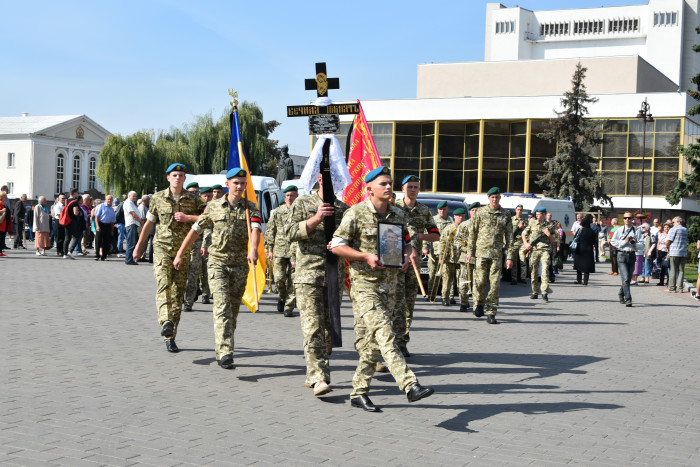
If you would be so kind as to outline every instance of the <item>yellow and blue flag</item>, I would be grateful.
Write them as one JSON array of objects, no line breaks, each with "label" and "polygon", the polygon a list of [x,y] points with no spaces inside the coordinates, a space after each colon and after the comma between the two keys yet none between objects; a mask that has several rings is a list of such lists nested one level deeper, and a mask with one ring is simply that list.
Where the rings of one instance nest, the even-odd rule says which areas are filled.
[{"label": "yellow and blue flag", "polygon": [[[231,127],[231,134],[228,158],[227,171],[236,168],[243,168],[246,172],[246,195],[248,200],[258,205],[255,191],[248,166],[247,159],[242,143],[240,129],[237,106],[234,110],[230,117]],[[243,302],[254,314],[257,310],[255,304],[259,302],[267,280],[265,276],[266,266],[264,244],[261,234],[260,242],[258,246],[258,259],[255,266],[249,264],[249,271],[246,288],[242,300]],[[257,298],[255,295],[255,290],[254,283],[257,287]]]}]

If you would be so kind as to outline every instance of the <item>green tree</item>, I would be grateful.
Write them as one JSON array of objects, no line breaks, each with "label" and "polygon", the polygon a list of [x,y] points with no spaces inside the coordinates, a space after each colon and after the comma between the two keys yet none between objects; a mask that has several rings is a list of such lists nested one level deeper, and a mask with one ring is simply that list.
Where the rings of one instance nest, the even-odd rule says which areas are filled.
[{"label": "green tree", "polygon": [[278,140],[272,140],[268,136],[281,124],[274,120],[265,123],[263,116],[263,112],[257,104],[244,101],[239,107],[239,121],[243,146],[248,158],[249,168],[252,174],[271,176],[276,176],[276,166],[275,162],[279,159],[281,153],[278,144]]},{"label": "green tree", "polygon": [[577,211],[587,210],[593,203],[596,198],[611,204],[610,198],[603,190],[603,182],[601,174],[597,172],[598,160],[591,155],[591,149],[602,143],[593,122],[586,119],[588,104],[597,102],[596,98],[591,97],[587,94],[584,80],[587,69],[578,63],[572,78],[572,90],[565,92],[561,102],[564,111],[556,112],[557,118],[552,120],[542,133],[537,136],[557,145],[556,155],[544,163],[547,173],[538,177],[537,183],[542,189],[545,196],[560,199],[570,197]]}]

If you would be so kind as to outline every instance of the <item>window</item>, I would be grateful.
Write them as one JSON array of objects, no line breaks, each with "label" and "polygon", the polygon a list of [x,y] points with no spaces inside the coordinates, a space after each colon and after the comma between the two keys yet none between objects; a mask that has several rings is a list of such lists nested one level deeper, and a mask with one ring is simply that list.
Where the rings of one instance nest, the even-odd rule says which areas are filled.
[{"label": "window", "polygon": [[15,153],[8,153],[8,168],[14,168],[15,166]]},{"label": "window", "polygon": [[676,25],[678,21],[678,16],[677,12],[654,12],[654,26]]},{"label": "window", "polygon": [[14,193],[14,183],[12,182],[8,182],[7,184],[8,190],[7,195],[15,194]]},{"label": "window", "polygon": [[604,33],[604,20],[586,20],[584,21],[578,21],[574,22],[573,34],[585,34]]},{"label": "window", "polygon": [[64,175],[65,159],[63,154],[59,154],[57,158],[56,171],[56,193],[64,193]]},{"label": "window", "polygon": [[80,189],[80,156],[76,155],[73,159],[72,185],[75,188]]},{"label": "window", "polygon": [[608,23],[608,32],[629,32],[638,31],[639,27],[639,20],[637,19],[625,18],[627,19],[620,19],[610,20]]},{"label": "window", "polygon": [[548,36],[569,35],[569,22],[557,22],[555,23],[545,23],[540,25],[540,36],[544,37]]},{"label": "window", "polygon": [[515,22],[513,21],[498,21],[500,22],[496,22],[496,24],[495,33],[498,34],[511,33],[515,32]]},{"label": "window", "polygon": [[96,159],[95,157],[91,157],[89,161],[89,172],[88,189],[95,189],[96,187]]}]

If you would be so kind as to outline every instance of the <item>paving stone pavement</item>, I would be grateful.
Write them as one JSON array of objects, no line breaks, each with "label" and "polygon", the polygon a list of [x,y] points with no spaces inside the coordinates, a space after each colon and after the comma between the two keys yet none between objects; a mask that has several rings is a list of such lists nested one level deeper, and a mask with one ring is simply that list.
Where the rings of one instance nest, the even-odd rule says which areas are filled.
[{"label": "paving stone pavement", "polygon": [[7,465],[273,465],[626,465],[700,465],[699,304],[686,294],[664,294],[659,286],[633,287],[634,308],[627,308],[617,303],[618,278],[606,275],[610,266],[600,264],[588,287],[574,285],[570,261],[554,285],[549,304],[528,299],[529,286],[503,284],[498,327],[458,311],[458,305],[447,308],[418,299],[408,362],[423,384],[435,387],[435,395],[410,405],[389,374],[376,375],[370,396],[384,413],[370,414],[349,406],[352,374],[357,363],[349,302],[343,304],[344,346],[332,353],[332,392],[319,401],[305,385],[300,321],[277,314],[275,297],[265,293],[259,313],[241,310],[236,337],[235,371],[223,371],[215,363],[211,306],[196,303],[193,312],[183,314],[178,334],[179,354],[168,354],[159,335],[154,299],[155,283],[150,265],[128,266],[113,257],[102,263],[83,256],[75,261],[35,256],[32,250],[9,250],[0,263],[0,464]]}]

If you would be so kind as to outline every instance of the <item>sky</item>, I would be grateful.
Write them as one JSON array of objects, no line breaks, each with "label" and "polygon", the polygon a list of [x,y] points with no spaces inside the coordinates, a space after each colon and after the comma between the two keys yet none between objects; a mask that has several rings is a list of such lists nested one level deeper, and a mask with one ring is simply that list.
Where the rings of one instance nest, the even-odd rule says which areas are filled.
[{"label": "sky", "polygon": [[[45,1],[5,2],[0,20],[0,116],[39,115],[87,115],[112,133],[128,134],[140,130],[166,130],[192,122],[196,116],[212,112],[216,118],[226,110],[230,100],[227,89],[237,90],[240,99],[258,103],[266,119],[282,123],[270,137],[290,146],[290,153],[308,155],[309,147],[307,118],[286,118],[286,106],[309,103],[315,99],[315,92],[304,90],[304,78],[314,78],[316,62],[327,62],[328,76],[340,78],[340,89],[328,91],[334,101],[415,98],[417,64],[429,63],[483,61],[486,0],[443,1],[385,0],[343,2],[255,1],[208,1],[152,0],[105,2],[93,1]],[[536,10],[641,4],[644,0],[577,1],[521,0],[502,4]]]}]

